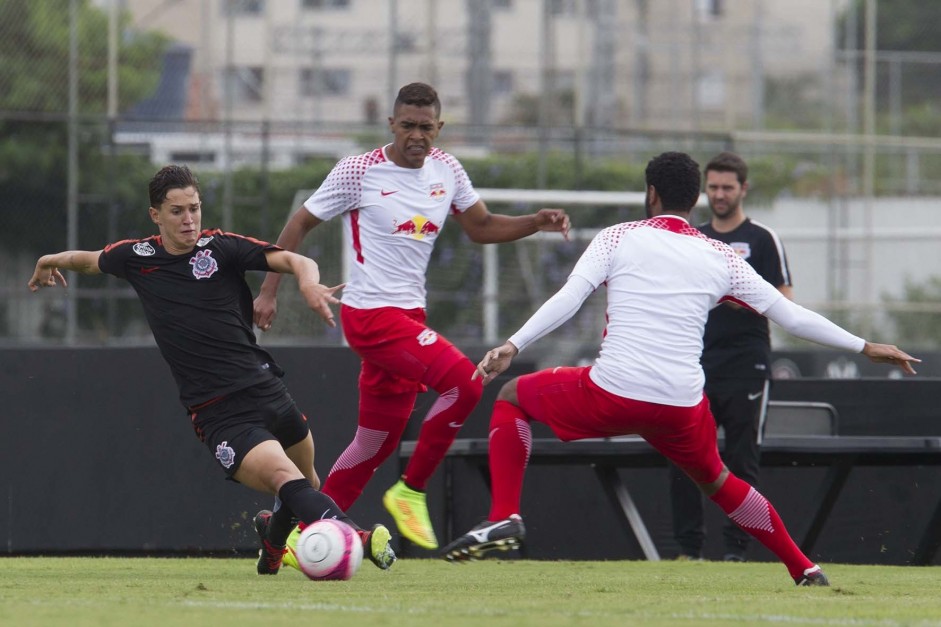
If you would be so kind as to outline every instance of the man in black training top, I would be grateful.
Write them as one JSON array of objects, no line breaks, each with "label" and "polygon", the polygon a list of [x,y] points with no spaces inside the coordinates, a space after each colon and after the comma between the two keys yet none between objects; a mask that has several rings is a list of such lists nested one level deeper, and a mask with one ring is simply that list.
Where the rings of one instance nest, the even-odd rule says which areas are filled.
[{"label": "man in black training top", "polygon": [[[731,471],[752,486],[758,487],[760,454],[758,432],[760,415],[767,407],[770,372],[770,337],[768,319],[745,308],[727,302],[710,311],[705,330],[701,361],[706,377],[705,391],[717,424],[725,433],[723,460]],[[745,215],[742,203],[748,191],[747,164],[736,154],[723,152],[713,158],[704,168],[705,188],[712,216],[710,221],[697,227],[708,237],[727,243],[767,281],[788,298],[792,298],[792,284],[784,249],[777,235],[767,226],[751,220]],[[702,493],[676,466],[671,466],[671,497],[674,533],[682,559],[701,559],[705,535]],[[723,528],[724,556],[725,561],[744,561],[750,535],[729,521]]]}]

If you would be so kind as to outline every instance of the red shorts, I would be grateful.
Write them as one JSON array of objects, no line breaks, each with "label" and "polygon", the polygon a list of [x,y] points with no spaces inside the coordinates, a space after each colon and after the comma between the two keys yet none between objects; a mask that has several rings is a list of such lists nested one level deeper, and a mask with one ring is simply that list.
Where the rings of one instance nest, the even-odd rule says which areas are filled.
[{"label": "red shorts", "polygon": [[590,367],[557,367],[522,376],[517,381],[517,396],[520,408],[532,419],[545,424],[563,441],[625,435],[639,435],[699,483],[713,482],[722,471],[722,462],[717,449],[715,421],[711,414],[706,396],[694,407],[680,407],[634,400],[610,393],[596,385],[589,376]]},{"label": "red shorts", "polygon": [[[349,345],[362,359],[359,383],[361,389],[380,394],[393,394],[428,391],[422,381],[433,380],[436,373],[429,372],[430,366],[446,369],[457,360],[468,359],[445,338],[425,325],[426,315],[424,309],[419,308],[407,310],[393,307],[386,307],[371,309],[358,309],[343,305],[340,312],[343,331]],[[445,364],[435,363],[445,351],[450,351],[455,357]]]}]

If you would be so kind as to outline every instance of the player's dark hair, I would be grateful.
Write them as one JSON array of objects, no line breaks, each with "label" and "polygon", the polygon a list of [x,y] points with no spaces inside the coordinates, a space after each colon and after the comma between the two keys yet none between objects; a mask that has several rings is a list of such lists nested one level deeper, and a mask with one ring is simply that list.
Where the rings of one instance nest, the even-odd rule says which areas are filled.
[{"label": "player's dark hair", "polygon": [[441,104],[435,89],[426,83],[416,82],[403,86],[399,91],[394,104],[394,112],[401,105],[426,106],[430,106],[434,108],[436,118],[440,115],[441,108]]},{"label": "player's dark hair", "polygon": [[698,163],[685,153],[679,152],[665,152],[651,160],[648,164],[645,171],[645,178],[647,186],[653,186],[659,196],[663,209],[667,211],[689,211],[695,206],[700,194],[701,177]]},{"label": "player's dark hair", "polygon": [[734,153],[726,151],[718,154],[711,160],[707,164],[704,170],[704,177],[709,171],[726,172],[731,172],[735,173],[739,184],[743,184],[747,181],[748,171],[748,166],[742,158]]},{"label": "player's dark hair", "polygon": [[158,208],[166,198],[169,191],[176,189],[183,189],[192,186],[199,192],[199,185],[197,179],[186,165],[170,165],[164,167],[155,174],[149,184],[149,193],[150,207]]}]

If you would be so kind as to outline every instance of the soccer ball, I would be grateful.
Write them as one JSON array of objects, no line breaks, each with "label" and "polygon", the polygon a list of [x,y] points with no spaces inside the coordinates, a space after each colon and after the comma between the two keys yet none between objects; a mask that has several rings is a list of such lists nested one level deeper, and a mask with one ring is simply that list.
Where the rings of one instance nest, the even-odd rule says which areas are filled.
[{"label": "soccer ball", "polygon": [[314,522],[306,527],[300,534],[295,549],[295,554],[300,570],[312,580],[348,580],[356,573],[362,562],[363,556],[362,540],[352,527],[335,519],[323,519]]}]

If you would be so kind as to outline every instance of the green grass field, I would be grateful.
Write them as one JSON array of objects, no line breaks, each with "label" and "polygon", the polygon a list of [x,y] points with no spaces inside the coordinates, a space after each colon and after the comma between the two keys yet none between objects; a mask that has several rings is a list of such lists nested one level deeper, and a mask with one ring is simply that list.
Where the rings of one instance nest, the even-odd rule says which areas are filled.
[{"label": "green grass field", "polygon": [[829,588],[797,588],[781,565],[770,563],[745,564],[623,561],[600,562],[484,561],[461,566],[428,559],[400,559],[390,571],[380,571],[366,563],[350,582],[311,582],[292,569],[273,577],[255,576],[253,559],[61,558],[10,558],[0,559],[0,626],[186,626],[289,625],[449,627],[491,625],[553,627],[563,625],[605,626],[610,625],[814,625],[887,626],[941,625],[941,568],[826,565],[833,586]]}]

